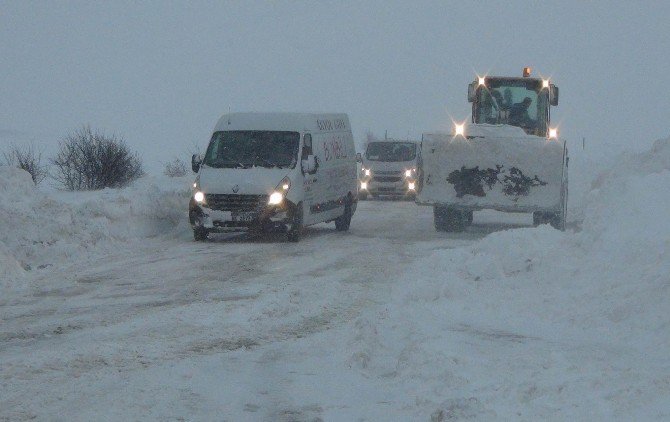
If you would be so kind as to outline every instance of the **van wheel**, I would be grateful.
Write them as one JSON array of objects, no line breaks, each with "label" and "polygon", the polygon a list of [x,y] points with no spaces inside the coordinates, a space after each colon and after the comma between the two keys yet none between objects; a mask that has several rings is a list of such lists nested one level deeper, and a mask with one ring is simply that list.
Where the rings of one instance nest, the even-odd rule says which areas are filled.
[{"label": "van wheel", "polygon": [[348,198],[345,206],[343,215],[335,219],[335,224],[336,230],[341,231],[348,231],[350,226],[352,215],[351,202]]},{"label": "van wheel", "polygon": [[300,240],[304,226],[303,225],[303,206],[302,202],[297,204],[293,211],[292,223],[290,228],[287,232],[287,239],[292,242],[297,242]]},{"label": "van wheel", "polygon": [[473,211],[467,211],[465,212],[466,220],[466,225],[472,225],[473,221]]},{"label": "van wheel", "polygon": [[208,231],[203,227],[196,227],[193,231],[195,241],[203,241],[207,240],[208,236]]},{"label": "van wheel", "polygon": [[461,211],[442,206],[434,206],[434,222],[436,230],[450,232],[459,232],[464,231],[469,218],[466,212]]},{"label": "van wheel", "polygon": [[367,193],[363,193],[359,192],[358,196],[359,200],[366,200],[368,196],[368,194]]}]

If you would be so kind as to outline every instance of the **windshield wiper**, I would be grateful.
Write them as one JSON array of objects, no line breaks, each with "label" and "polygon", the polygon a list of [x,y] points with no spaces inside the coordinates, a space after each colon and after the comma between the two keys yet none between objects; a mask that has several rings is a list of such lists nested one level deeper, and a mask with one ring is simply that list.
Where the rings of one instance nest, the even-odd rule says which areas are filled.
[{"label": "windshield wiper", "polygon": [[255,164],[256,160],[259,160],[266,165],[262,166],[264,167],[269,166],[267,167],[272,168],[277,167],[282,168],[275,163],[265,158],[262,158],[258,156],[256,156],[254,162]]},{"label": "windshield wiper", "polygon": [[[250,166],[245,166],[244,164],[239,162],[235,160],[227,159],[216,159],[212,163],[208,164],[212,167],[227,168],[247,168]],[[231,164],[235,167],[229,167],[230,163]]]}]

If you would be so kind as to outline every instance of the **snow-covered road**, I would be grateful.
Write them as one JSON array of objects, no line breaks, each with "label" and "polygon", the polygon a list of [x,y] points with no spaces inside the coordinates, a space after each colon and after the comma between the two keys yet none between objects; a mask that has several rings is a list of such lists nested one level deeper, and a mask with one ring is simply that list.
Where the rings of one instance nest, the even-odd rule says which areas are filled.
[{"label": "snow-covered road", "polygon": [[[319,415],[330,403],[311,402],[301,397],[302,379],[300,360],[313,360],[304,370],[315,369],[321,353],[330,353],[319,346],[319,334],[352,323],[364,309],[386,302],[391,284],[396,282],[408,263],[435,250],[467,245],[500,227],[500,215],[483,214],[466,234],[448,235],[433,230],[431,209],[400,201],[367,201],[360,204],[349,233],[337,233],[331,225],[312,226],[299,244],[285,243],[281,237],[254,239],[243,236],[218,236],[206,243],[194,243],[187,237],[150,239],[88,262],[72,262],[55,268],[32,283],[37,288],[20,297],[2,301],[3,322],[0,334],[0,354],[3,364],[3,395],[0,399],[0,414],[7,418],[58,417],[87,419],[101,415],[134,417],[191,418],[231,415],[253,419],[297,412]],[[528,224],[528,216],[507,216],[506,225]],[[204,371],[196,359],[219,363]],[[330,368],[338,373],[349,368]]]},{"label": "snow-covered road", "polygon": [[186,220],[189,180],[146,177],[126,189],[71,193],[35,190],[28,174],[0,166],[0,420],[268,420],[273,421],[432,420],[670,420],[670,226],[667,211],[670,207],[670,139],[657,141],[649,152],[621,156],[614,167],[598,172],[584,162],[572,160],[571,221],[566,233],[546,226],[531,228],[529,216],[476,212],[474,225],[461,235],[435,232],[430,208],[408,202],[372,201],[361,203],[348,233],[337,233],[331,225],[312,226],[301,243],[287,243],[281,237],[252,239],[242,236],[219,236],[205,243],[193,242]]}]

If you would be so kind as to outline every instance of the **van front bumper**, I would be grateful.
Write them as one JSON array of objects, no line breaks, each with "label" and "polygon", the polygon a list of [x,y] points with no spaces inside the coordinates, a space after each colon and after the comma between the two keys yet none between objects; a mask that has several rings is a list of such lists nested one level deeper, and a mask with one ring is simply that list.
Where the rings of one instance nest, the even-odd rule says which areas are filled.
[{"label": "van front bumper", "polygon": [[[189,204],[189,221],[192,229],[203,227],[209,232],[239,232],[244,231],[285,232],[290,228],[296,208],[295,204],[285,199],[280,205],[263,205],[250,210],[246,209],[242,210],[218,209],[211,207],[207,203],[199,204],[192,197]],[[220,208],[232,208],[230,207],[216,207]]]},{"label": "van front bumper", "polygon": [[[401,180],[394,182],[388,182],[376,181],[373,177],[366,180],[361,180],[360,189],[363,192],[374,195],[386,195],[399,196],[412,195],[416,194],[416,183],[413,179],[405,178],[401,178]],[[414,189],[410,189],[410,186],[414,186]]]}]

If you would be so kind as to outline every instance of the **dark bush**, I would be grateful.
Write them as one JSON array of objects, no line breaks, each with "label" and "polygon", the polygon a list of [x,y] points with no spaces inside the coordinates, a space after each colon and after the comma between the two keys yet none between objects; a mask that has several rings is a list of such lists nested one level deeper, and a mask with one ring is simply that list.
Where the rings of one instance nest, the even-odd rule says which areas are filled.
[{"label": "dark bush", "polygon": [[185,162],[177,158],[165,164],[164,174],[170,177],[181,177],[187,175],[187,168]]},{"label": "dark bush", "polygon": [[8,166],[17,167],[26,171],[31,175],[33,182],[37,185],[45,179],[48,174],[48,170],[46,166],[42,164],[42,152],[31,143],[25,147],[20,147],[14,144],[10,148],[9,152],[3,153],[5,161]]},{"label": "dark bush", "polygon": [[117,188],[124,187],[144,174],[141,161],[137,153],[131,153],[124,140],[113,135],[107,136],[96,131],[92,131],[89,126],[85,126],[70,134],[60,141],[58,154],[51,161],[55,168],[53,178],[66,190],[94,190],[106,188]]}]

